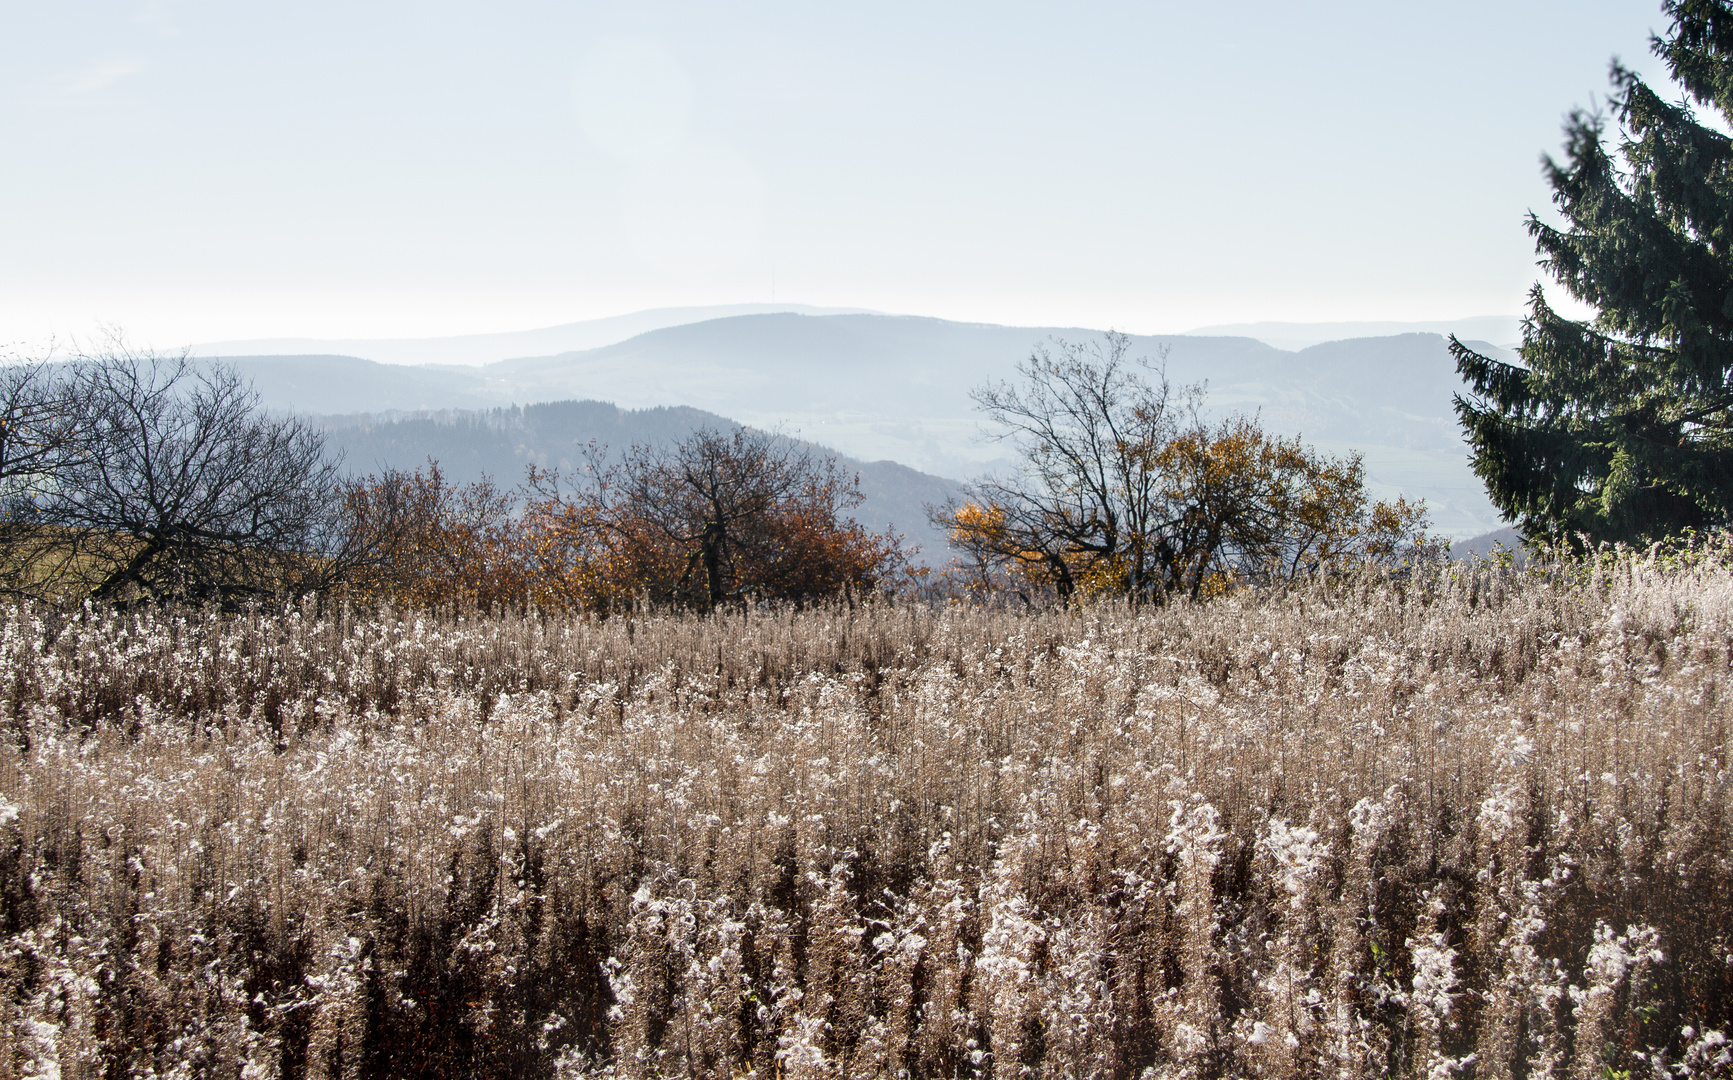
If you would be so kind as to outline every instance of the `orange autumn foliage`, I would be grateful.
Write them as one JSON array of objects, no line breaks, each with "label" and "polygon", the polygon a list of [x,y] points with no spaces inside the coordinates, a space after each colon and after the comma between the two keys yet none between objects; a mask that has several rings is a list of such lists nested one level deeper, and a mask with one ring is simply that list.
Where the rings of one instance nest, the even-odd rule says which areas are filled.
[{"label": "orange autumn foliage", "polygon": [[700,608],[754,601],[808,602],[840,595],[860,596],[893,588],[908,570],[897,536],[872,533],[847,515],[861,502],[858,479],[782,440],[744,430],[728,436],[702,430],[672,449],[634,447],[616,462],[597,452],[582,483],[568,488],[557,473],[531,468],[521,489],[503,493],[490,482],[448,485],[435,462],[411,473],[393,472],[352,483],[344,496],[351,531],[367,554],[347,585],[351,597],[428,608],[474,605],[484,609],[532,606],[542,610],[606,612],[641,603]]},{"label": "orange autumn foliage", "polygon": [[1240,585],[1291,582],[1314,576],[1335,577],[1363,567],[1398,568],[1442,555],[1443,543],[1427,535],[1425,504],[1371,499],[1358,455],[1333,459],[1293,439],[1269,435],[1250,419],[1235,416],[1213,428],[1197,425],[1181,431],[1148,454],[1157,511],[1146,516],[1144,529],[1122,529],[1114,546],[1091,543],[1100,528],[1075,529],[1072,519],[1030,503],[1015,507],[999,501],[967,502],[944,512],[952,547],[964,555],[967,583],[972,590],[1051,588],[1063,596],[1122,596],[1151,599],[1179,593],[1197,599],[1218,595]]}]

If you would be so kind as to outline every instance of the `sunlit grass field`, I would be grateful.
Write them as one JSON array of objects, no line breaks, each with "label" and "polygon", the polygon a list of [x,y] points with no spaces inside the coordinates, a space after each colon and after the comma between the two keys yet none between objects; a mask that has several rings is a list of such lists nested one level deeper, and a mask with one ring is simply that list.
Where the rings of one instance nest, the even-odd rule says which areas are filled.
[{"label": "sunlit grass field", "polygon": [[487,618],[300,609],[250,616],[9,612],[0,630],[0,1076],[1516,1077],[1729,1076],[1733,994],[1733,817],[1727,749],[1733,666],[1733,570],[1629,558],[1575,573],[1453,568],[1423,577],[1158,608],[1026,613],[906,605],[697,617]]}]

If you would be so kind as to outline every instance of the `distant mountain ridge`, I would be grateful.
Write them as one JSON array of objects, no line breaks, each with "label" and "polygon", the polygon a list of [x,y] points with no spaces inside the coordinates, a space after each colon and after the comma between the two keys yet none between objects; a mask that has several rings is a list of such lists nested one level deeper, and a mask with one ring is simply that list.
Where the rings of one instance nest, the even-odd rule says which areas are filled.
[{"label": "distant mountain ridge", "polygon": [[[768,303],[659,308],[529,330],[415,338],[358,338],[326,339],[286,337],[207,342],[192,348],[199,356],[343,355],[395,364],[448,364],[478,366],[518,357],[542,356],[609,346],[653,330],[741,315],[783,313],[814,315],[851,314],[885,314],[868,309]],[[1410,333],[1431,333],[1492,342],[1509,349],[1520,339],[1520,315],[1422,321],[1259,322],[1211,325],[1183,332],[1187,337],[1247,337],[1290,352],[1325,343],[1356,338],[1395,336]]]},{"label": "distant mountain ridge", "polygon": [[1510,348],[1520,341],[1522,319],[1518,316],[1481,316],[1461,319],[1412,322],[1375,321],[1306,323],[1302,322],[1262,322],[1217,325],[1198,328],[1186,332],[1188,336],[1246,336],[1284,350],[1297,351],[1319,344],[1357,338],[1394,336],[1408,333],[1453,334],[1464,340],[1473,339],[1491,342]]},{"label": "distant mountain ridge", "polygon": [[198,356],[341,355],[394,364],[477,366],[515,356],[539,355],[603,347],[656,329],[738,315],[774,313],[827,314],[866,313],[866,309],[807,306],[798,304],[739,304],[652,309],[620,316],[576,322],[532,330],[422,338],[359,338],[343,339],[275,338],[212,342],[193,347]]},{"label": "distant mountain ridge", "polygon": [[[984,440],[968,391],[990,381],[1015,377],[1015,364],[1052,340],[1099,341],[1100,331],[1081,328],[1019,328],[903,316],[764,313],[664,327],[600,348],[502,361],[475,368],[388,365],[329,357],[233,357],[273,408],[328,414],[399,410],[476,409],[569,399],[606,400],[627,410],[682,405],[809,440],[863,461],[890,460],[933,475],[962,480],[1010,464],[1010,448]],[[1247,337],[1148,336],[1132,338],[1133,352],[1163,363],[1174,383],[1207,382],[1211,411],[1256,413],[1269,431],[1302,436],[1329,453],[1363,452],[1374,493],[1426,498],[1439,531],[1455,537],[1477,536],[1502,524],[1469,468],[1451,404],[1461,386],[1441,335],[1414,333],[1330,342],[1290,353]],[[1477,346],[1500,356],[1505,351],[1481,341]]]}]

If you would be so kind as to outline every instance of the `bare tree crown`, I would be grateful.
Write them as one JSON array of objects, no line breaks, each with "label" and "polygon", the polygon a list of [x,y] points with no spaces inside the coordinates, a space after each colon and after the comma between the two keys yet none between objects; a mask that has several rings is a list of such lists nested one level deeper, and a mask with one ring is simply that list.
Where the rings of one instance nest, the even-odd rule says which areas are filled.
[{"label": "bare tree crown", "polygon": [[336,531],[337,464],[326,455],[321,434],[302,420],[266,416],[253,389],[231,367],[132,351],[118,345],[101,354],[58,365],[12,369],[0,389],[4,423],[0,475],[8,500],[5,571],[13,593],[62,597],[81,595],[105,601],[194,599],[228,602],[307,588],[328,574]]}]

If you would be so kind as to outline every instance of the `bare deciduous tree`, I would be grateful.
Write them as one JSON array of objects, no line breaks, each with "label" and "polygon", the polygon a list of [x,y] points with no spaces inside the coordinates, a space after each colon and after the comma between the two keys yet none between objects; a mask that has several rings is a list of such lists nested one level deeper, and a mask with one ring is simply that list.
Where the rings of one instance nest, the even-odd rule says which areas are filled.
[{"label": "bare deciduous tree", "polygon": [[228,602],[277,593],[304,591],[328,577],[334,567],[329,557],[338,530],[336,464],[325,456],[322,435],[300,419],[266,417],[255,392],[234,370],[181,357],[163,358],[116,348],[101,356],[75,362],[67,375],[79,437],[35,502],[39,519],[53,528],[67,556],[58,562],[53,579],[38,583],[46,590],[81,593],[103,601],[196,599]]},{"label": "bare deciduous tree", "polygon": [[1078,590],[1080,572],[1111,568],[1131,596],[1162,593],[1174,556],[1162,547],[1169,511],[1158,454],[1185,425],[1195,426],[1201,388],[1172,388],[1159,365],[1130,356],[1131,338],[1111,331],[1100,342],[1056,343],[1057,351],[1041,345],[1018,368],[1020,383],[990,383],[971,394],[981,411],[998,426],[997,438],[1014,443],[1023,461],[1012,476],[982,479],[970,487],[967,504],[935,508],[934,517],[976,559],[1038,565],[1063,598]]},{"label": "bare deciduous tree", "polygon": [[35,582],[51,576],[64,546],[55,530],[42,519],[41,501],[54,490],[57,477],[82,445],[85,429],[81,423],[81,387],[64,369],[40,360],[9,363],[0,368],[0,590],[12,595],[28,595]]}]

